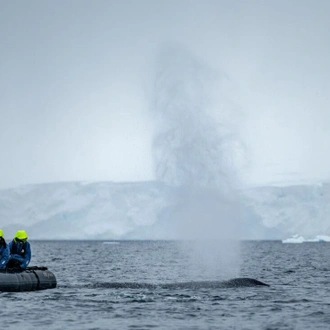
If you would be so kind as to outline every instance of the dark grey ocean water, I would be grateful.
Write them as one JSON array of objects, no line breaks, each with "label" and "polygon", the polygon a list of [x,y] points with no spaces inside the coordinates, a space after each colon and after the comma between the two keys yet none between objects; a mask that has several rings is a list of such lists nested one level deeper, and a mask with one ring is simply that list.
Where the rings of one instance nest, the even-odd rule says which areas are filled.
[{"label": "dark grey ocean water", "polygon": [[[197,260],[192,260],[190,255],[180,242],[154,241],[124,241],[109,243],[98,241],[31,241],[33,257],[30,265],[47,266],[57,277],[58,287],[52,290],[18,293],[0,293],[1,299],[0,319],[2,329],[204,329],[330,329],[330,243],[283,244],[278,241],[241,242],[239,249],[239,258],[229,266],[216,267],[209,270]],[[192,287],[167,288],[160,284],[207,280],[218,281],[229,277],[230,271],[224,267],[231,267],[232,274],[242,277],[251,277],[270,284],[270,287],[249,287],[227,288]],[[134,288],[129,285],[116,287],[110,285],[115,282],[141,283],[141,288]],[[143,286],[143,282],[160,285],[154,287]],[[224,253],[231,255],[229,249]]]}]

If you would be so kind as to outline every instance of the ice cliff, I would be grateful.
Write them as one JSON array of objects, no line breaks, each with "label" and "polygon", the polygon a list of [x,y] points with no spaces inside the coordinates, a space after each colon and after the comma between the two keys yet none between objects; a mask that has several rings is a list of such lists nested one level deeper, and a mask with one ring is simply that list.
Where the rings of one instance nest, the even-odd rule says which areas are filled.
[{"label": "ice cliff", "polygon": [[[175,230],[175,218],[176,208],[174,198],[177,188],[168,186],[158,181],[149,182],[123,183],[103,182],[99,183],[59,183],[32,185],[24,186],[0,191],[0,226],[5,232],[7,239],[11,238],[15,231],[22,228],[27,230],[31,239],[166,239],[179,238]],[[241,191],[239,195],[243,204],[241,228],[242,238],[253,239],[270,239],[275,238],[282,239],[298,234],[308,238],[318,235],[330,235],[330,183],[314,185],[300,185],[285,187],[260,187]]]}]

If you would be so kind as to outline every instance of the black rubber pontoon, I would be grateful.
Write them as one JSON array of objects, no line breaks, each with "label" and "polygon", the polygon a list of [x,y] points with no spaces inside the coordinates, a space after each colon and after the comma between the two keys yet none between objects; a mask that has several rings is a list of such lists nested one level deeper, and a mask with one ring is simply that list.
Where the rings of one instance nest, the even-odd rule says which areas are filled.
[{"label": "black rubber pontoon", "polygon": [[57,283],[55,275],[51,272],[45,267],[29,267],[25,270],[11,269],[0,270],[0,291],[4,292],[8,292],[31,291],[40,290],[51,289],[56,287]]}]

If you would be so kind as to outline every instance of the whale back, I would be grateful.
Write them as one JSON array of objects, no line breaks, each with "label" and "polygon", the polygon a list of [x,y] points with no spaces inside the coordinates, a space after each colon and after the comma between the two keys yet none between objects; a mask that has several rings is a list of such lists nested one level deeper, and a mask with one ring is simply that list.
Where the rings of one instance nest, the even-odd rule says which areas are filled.
[{"label": "whale back", "polygon": [[118,289],[122,288],[133,289],[155,289],[159,288],[164,289],[191,289],[210,288],[214,289],[221,288],[234,288],[247,287],[270,286],[267,284],[262,282],[255,279],[249,278],[235,278],[230,280],[224,281],[201,281],[181,282],[161,284],[140,283],[134,282],[111,282],[95,283],[91,285],[94,288],[109,288]]},{"label": "whale back", "polygon": [[223,282],[224,285],[227,285],[227,287],[245,287],[264,286],[269,286],[269,285],[265,283],[252,278],[237,278],[233,279]]}]

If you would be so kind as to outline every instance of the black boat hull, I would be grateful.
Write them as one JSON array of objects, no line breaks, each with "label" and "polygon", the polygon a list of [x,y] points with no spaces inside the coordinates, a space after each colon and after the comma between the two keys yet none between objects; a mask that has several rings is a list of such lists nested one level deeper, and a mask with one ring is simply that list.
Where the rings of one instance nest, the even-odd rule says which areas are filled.
[{"label": "black boat hull", "polygon": [[0,291],[5,292],[10,292],[31,291],[40,290],[51,289],[56,287],[57,283],[55,275],[51,272],[45,267],[30,267],[25,270],[9,269],[4,270],[0,270]]}]

